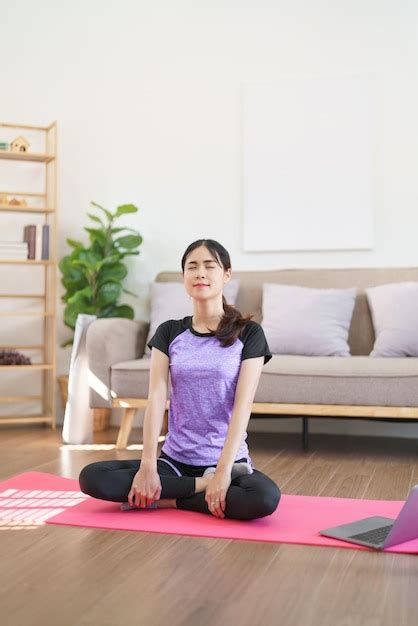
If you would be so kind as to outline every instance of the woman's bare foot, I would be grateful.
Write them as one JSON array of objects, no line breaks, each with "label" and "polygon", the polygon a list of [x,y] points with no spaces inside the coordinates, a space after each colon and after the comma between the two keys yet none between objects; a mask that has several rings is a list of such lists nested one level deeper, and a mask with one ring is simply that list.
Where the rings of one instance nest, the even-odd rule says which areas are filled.
[{"label": "woman's bare foot", "polygon": [[177,508],[176,501],[176,499],[161,499],[156,501],[157,505],[157,508]]},{"label": "woman's bare foot", "polygon": [[196,479],[195,493],[204,492],[206,489],[209,483],[212,479],[215,473],[211,473],[201,477],[196,477],[195,481]]}]

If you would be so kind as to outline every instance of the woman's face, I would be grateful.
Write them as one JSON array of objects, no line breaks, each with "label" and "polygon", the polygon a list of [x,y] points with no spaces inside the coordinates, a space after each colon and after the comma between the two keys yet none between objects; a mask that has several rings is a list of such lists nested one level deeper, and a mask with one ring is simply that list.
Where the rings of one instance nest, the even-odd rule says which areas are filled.
[{"label": "woman's face", "polygon": [[225,271],[222,265],[210,251],[204,246],[200,246],[192,251],[187,257],[185,262],[183,279],[185,288],[188,294],[192,297],[199,300],[213,298],[223,292],[224,284],[230,280],[231,274],[231,269]]}]

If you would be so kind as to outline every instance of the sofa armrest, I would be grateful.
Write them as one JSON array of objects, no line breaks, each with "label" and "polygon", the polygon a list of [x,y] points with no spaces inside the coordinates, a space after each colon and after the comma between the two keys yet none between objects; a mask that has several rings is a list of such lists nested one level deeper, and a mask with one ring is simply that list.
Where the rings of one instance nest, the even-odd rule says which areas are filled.
[{"label": "sofa armrest", "polygon": [[89,325],[86,336],[86,346],[89,374],[89,402],[91,408],[112,407],[112,398],[110,392],[110,378],[112,365],[118,362],[141,358],[144,354],[146,340],[149,329],[149,322],[143,321],[135,321],[124,318],[99,318]]}]

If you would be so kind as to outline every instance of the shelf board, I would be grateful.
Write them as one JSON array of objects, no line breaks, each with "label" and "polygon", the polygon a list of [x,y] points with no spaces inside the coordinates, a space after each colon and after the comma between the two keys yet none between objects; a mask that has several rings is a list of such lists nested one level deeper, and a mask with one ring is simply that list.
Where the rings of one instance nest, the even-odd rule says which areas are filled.
[{"label": "shelf board", "polygon": [[39,213],[54,213],[56,209],[49,207],[38,207],[24,206],[8,205],[0,204],[0,211],[5,212],[16,212]]},{"label": "shelf board", "polygon": [[56,156],[49,154],[36,153],[26,152],[14,152],[10,150],[4,150],[0,149],[0,159],[9,160],[29,161],[36,162],[41,162],[48,163],[54,160]]},{"label": "shelf board", "polygon": [[9,299],[16,298],[26,298],[30,299],[35,298],[40,298],[45,299],[46,295],[46,294],[10,294],[5,293],[5,294],[0,293],[0,298],[11,298]]},{"label": "shelf board", "polygon": [[30,365],[0,365],[0,370],[3,369],[19,369],[24,370],[28,369],[37,370],[49,370],[53,369],[54,366],[51,364],[34,364]]},{"label": "shelf board", "polygon": [[54,422],[54,417],[46,415],[45,416],[37,415],[5,415],[0,417],[0,423],[14,424],[23,423],[33,423]]},{"label": "shelf board", "polygon": [[53,265],[55,261],[51,260],[44,260],[14,259],[0,259],[0,264],[26,264],[37,265],[35,264],[42,265]]},{"label": "shelf board", "polygon": [[0,122],[0,127],[5,128],[18,128],[22,129],[33,130],[46,131],[51,129],[56,123],[57,122],[53,122],[51,125],[47,126],[42,126],[15,124],[6,123],[2,122],[1,124]]},{"label": "shelf board", "polygon": [[32,192],[12,191],[7,191],[1,190],[0,193],[9,196],[21,196],[36,197],[45,198],[47,194],[43,193],[37,192]]},{"label": "shelf board", "polygon": [[46,347],[42,344],[38,345],[25,345],[7,344],[3,344],[5,345],[0,345],[0,349],[3,350],[42,350]]},{"label": "shelf board", "polygon": [[0,396],[0,404],[12,403],[17,402],[22,402],[37,401],[42,400],[42,396],[40,395],[24,395],[20,396]]},{"label": "shelf board", "polygon": [[53,312],[48,312],[42,311],[36,312],[6,311],[4,312],[0,312],[0,317],[7,317],[11,316],[16,317],[34,317],[38,316],[47,317],[52,317],[56,314]]}]

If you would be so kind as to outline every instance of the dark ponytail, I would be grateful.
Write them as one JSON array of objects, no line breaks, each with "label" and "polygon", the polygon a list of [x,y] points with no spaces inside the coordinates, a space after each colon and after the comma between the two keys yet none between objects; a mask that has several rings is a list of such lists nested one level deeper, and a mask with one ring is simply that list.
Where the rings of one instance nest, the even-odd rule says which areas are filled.
[{"label": "dark ponytail", "polygon": [[[222,294],[222,300],[224,312],[215,334],[223,347],[232,345],[239,336],[247,322],[253,318],[253,315],[242,316],[241,312],[234,306],[227,303],[225,296]],[[212,254],[222,266],[225,272],[231,268],[230,256],[226,249],[217,241],[210,239],[199,239],[190,244],[186,250],[182,258],[181,264],[183,275],[186,260],[189,254],[195,249],[201,246],[205,246]]]}]

